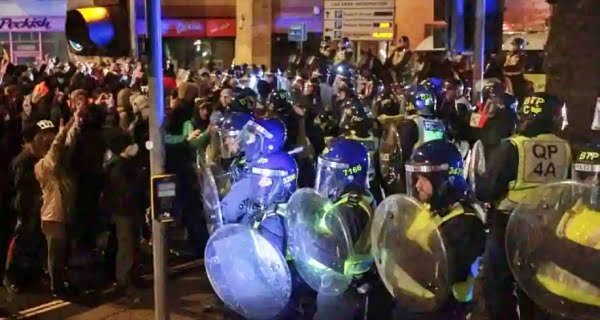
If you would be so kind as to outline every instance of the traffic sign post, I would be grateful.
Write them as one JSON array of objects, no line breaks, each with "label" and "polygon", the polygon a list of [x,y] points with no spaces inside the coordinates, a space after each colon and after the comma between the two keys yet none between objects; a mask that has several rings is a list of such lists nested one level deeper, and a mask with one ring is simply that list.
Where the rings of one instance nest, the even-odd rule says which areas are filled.
[{"label": "traffic sign post", "polygon": [[299,47],[301,52],[303,51],[303,43],[308,40],[307,39],[306,25],[303,23],[296,23],[298,24],[293,24],[289,27],[288,34],[288,40],[293,42],[297,42],[299,43]]},{"label": "traffic sign post", "polygon": [[338,40],[346,37],[351,40],[360,41],[388,41],[393,39],[394,33],[394,26],[395,4],[395,0],[373,0],[369,1],[361,0],[349,0],[345,1],[331,0],[325,0],[324,5],[324,35],[329,36],[334,40]]}]

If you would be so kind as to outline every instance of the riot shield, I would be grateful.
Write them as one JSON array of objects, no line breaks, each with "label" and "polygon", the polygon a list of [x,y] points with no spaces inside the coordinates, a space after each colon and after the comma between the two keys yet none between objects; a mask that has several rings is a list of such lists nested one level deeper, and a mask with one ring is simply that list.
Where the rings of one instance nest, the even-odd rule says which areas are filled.
[{"label": "riot shield", "polygon": [[402,194],[396,194],[385,199],[376,210],[371,229],[371,251],[380,276],[387,289],[402,307],[417,312],[426,312],[436,310],[445,303],[451,291],[450,268],[442,236],[435,223],[428,208],[415,199]]},{"label": "riot shield", "polygon": [[345,275],[345,260],[353,254],[353,248],[346,222],[342,218],[336,207],[332,205],[330,201],[321,197],[313,188],[303,188],[295,192],[288,201],[288,248],[298,272],[304,281],[317,292],[327,295],[338,295],[347,289],[352,279],[352,275]]},{"label": "riot shield", "polygon": [[223,216],[221,208],[221,200],[228,192],[231,186],[230,176],[219,166],[206,166],[202,165],[198,168],[200,169],[199,178],[202,192],[203,206],[203,210],[209,233],[212,234],[215,230],[223,225]]},{"label": "riot shield", "polygon": [[274,317],[284,309],[290,299],[292,287],[290,271],[284,256],[265,238],[257,231],[249,227],[237,224],[231,224],[216,230],[208,240],[205,252],[206,272],[213,289],[222,301],[231,309],[248,319],[269,319]]},{"label": "riot shield", "polygon": [[506,251],[509,265],[519,285],[536,304],[550,313],[571,319],[597,319],[600,312],[600,274],[598,267],[600,263],[600,212],[598,188],[571,182],[562,182],[543,186],[531,191],[528,195],[526,203],[516,208],[511,215],[506,232]]},{"label": "riot shield", "polygon": [[402,148],[399,134],[396,125],[389,124],[384,129],[379,150],[379,167],[380,173],[383,179],[385,189],[387,194],[402,193],[405,189],[405,179],[402,155]]},{"label": "riot shield", "polygon": [[466,161],[466,178],[468,179],[471,189],[474,193],[476,190],[476,177],[485,173],[486,167],[485,160],[485,156],[483,144],[479,139],[473,146],[468,155]]}]

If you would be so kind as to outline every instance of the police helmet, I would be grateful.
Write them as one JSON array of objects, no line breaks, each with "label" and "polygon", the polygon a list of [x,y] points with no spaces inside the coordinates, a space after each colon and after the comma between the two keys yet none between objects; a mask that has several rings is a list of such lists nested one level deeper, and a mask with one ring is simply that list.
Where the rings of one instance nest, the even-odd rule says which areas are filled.
[{"label": "police helmet", "polygon": [[368,137],[371,128],[370,115],[367,109],[360,100],[356,99],[350,99],[352,100],[346,101],[342,107],[343,111],[340,122],[340,133],[345,136],[349,136]]},{"label": "police helmet", "polygon": [[[445,140],[434,140],[426,143],[414,150],[408,163],[405,165],[407,189],[408,194],[430,204],[433,210],[438,210],[447,207],[464,198],[468,190],[468,185],[463,175],[464,165],[462,155],[455,145]],[[417,183],[421,177],[427,178],[432,187],[430,198],[426,195],[421,195],[420,188]]]},{"label": "police helmet", "polygon": [[427,86],[421,85],[415,85],[417,86],[412,86],[406,90],[407,103],[406,108],[407,113],[413,114],[417,114],[425,116],[429,116],[433,115],[435,111],[436,101],[436,97],[434,92],[430,90]]},{"label": "police helmet", "polygon": [[267,101],[267,105],[269,110],[278,115],[286,116],[290,113],[292,106],[290,93],[286,90],[280,89],[269,94]]},{"label": "police helmet", "polygon": [[524,50],[525,48],[525,41],[523,38],[519,37],[515,37],[511,42],[511,44],[515,46],[520,50]]},{"label": "police helmet", "polygon": [[325,137],[334,137],[339,135],[339,124],[332,112],[328,111],[324,111],[316,117],[315,122],[322,132]]},{"label": "police helmet", "polygon": [[572,179],[578,182],[600,186],[600,144],[587,144],[581,148],[576,155],[572,170]]},{"label": "police helmet", "polygon": [[539,92],[524,99],[522,105],[519,106],[517,116],[518,117],[517,132],[526,135],[535,135],[545,133],[550,133],[562,123],[562,111],[563,103],[556,97],[543,92]]},{"label": "police helmet", "polygon": [[278,151],[274,153],[264,155],[249,163],[248,173],[253,187],[251,191],[253,199],[257,200],[263,205],[270,205],[274,203],[285,202],[297,188],[297,181],[298,167],[294,157],[283,151]]},{"label": "police helmet", "polygon": [[315,186],[318,193],[331,199],[336,199],[344,193],[350,190],[364,190],[367,186],[367,182],[369,163],[368,151],[364,145],[357,141],[343,138],[335,138],[318,158],[317,165],[317,172]]},{"label": "police helmet", "polygon": [[374,102],[373,107],[378,118],[382,116],[392,117],[396,116],[401,115],[401,106],[396,95],[390,90],[386,90],[380,95],[378,97]]},{"label": "police helmet", "polygon": [[221,156],[224,158],[231,158],[239,153],[239,142],[238,138],[244,127],[252,118],[250,114],[238,112],[234,112],[227,115],[222,121],[219,132],[221,140]]},{"label": "police helmet", "polygon": [[460,97],[464,96],[465,91],[465,87],[463,82],[461,80],[457,79],[448,79],[444,81],[443,86],[443,91],[444,93],[451,90],[456,91],[456,97]]},{"label": "police helmet", "polygon": [[245,153],[247,159],[251,161],[261,156],[279,151],[283,147],[287,137],[287,131],[285,125],[281,120],[274,118],[267,118],[263,119],[250,120],[244,127],[239,137],[240,144]]}]

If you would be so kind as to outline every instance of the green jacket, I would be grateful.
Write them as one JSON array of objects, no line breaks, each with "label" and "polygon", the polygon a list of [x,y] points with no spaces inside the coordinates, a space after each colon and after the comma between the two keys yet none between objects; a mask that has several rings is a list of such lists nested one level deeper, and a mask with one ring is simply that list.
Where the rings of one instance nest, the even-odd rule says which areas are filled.
[{"label": "green jacket", "polygon": [[200,159],[204,160],[204,155],[207,147],[209,143],[209,134],[208,129],[202,132],[199,137],[188,140],[187,139],[190,133],[194,131],[194,128],[190,119],[184,123],[183,128],[182,135],[185,140],[188,144],[194,156],[198,157]]}]

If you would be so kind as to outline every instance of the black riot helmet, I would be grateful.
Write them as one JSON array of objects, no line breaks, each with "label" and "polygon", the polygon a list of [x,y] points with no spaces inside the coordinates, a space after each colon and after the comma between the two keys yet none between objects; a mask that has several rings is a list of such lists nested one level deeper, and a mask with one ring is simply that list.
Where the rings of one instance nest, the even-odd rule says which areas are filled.
[{"label": "black riot helmet", "polygon": [[339,135],[339,124],[335,117],[331,111],[324,111],[317,116],[315,120],[315,124],[320,128],[323,133],[324,137],[335,137]]},{"label": "black riot helmet", "polygon": [[546,133],[551,133],[562,124],[562,111],[563,103],[556,97],[546,93],[541,92],[525,98],[519,107],[518,112],[518,117],[517,132],[520,134],[531,137]]},{"label": "black riot helmet", "polygon": [[497,79],[493,78],[491,79],[487,79],[483,81],[482,88],[482,99],[484,102],[491,98],[497,97],[502,98],[505,92],[505,89],[503,83]]},{"label": "black riot helmet", "polygon": [[596,143],[592,143],[584,146],[577,152],[572,168],[572,178],[574,181],[592,186],[590,197],[590,203],[594,210],[600,210],[600,144]]},{"label": "black riot helmet", "polygon": [[399,101],[396,95],[390,90],[385,90],[382,94],[377,97],[373,104],[373,108],[375,113],[378,118],[381,116],[394,117],[402,114],[401,110],[401,106]]},{"label": "black riot helmet", "polygon": [[363,138],[369,137],[372,125],[371,122],[370,111],[365,107],[359,99],[353,99],[346,101],[342,107],[343,110],[340,122],[340,133],[345,136],[357,136]]},{"label": "black riot helmet", "polygon": [[285,115],[287,116],[290,112],[292,108],[291,97],[289,92],[285,90],[281,89],[270,93],[267,99],[267,105],[269,109],[276,114],[281,115]]},{"label": "black riot helmet", "polygon": [[465,88],[464,83],[459,79],[448,79],[444,81],[442,90],[445,94],[448,91],[452,90],[456,92],[456,97],[460,97],[464,96]]},{"label": "black riot helmet", "polygon": [[515,37],[511,42],[511,44],[515,46],[518,50],[524,50],[525,48],[525,41],[524,39],[520,37]]}]

